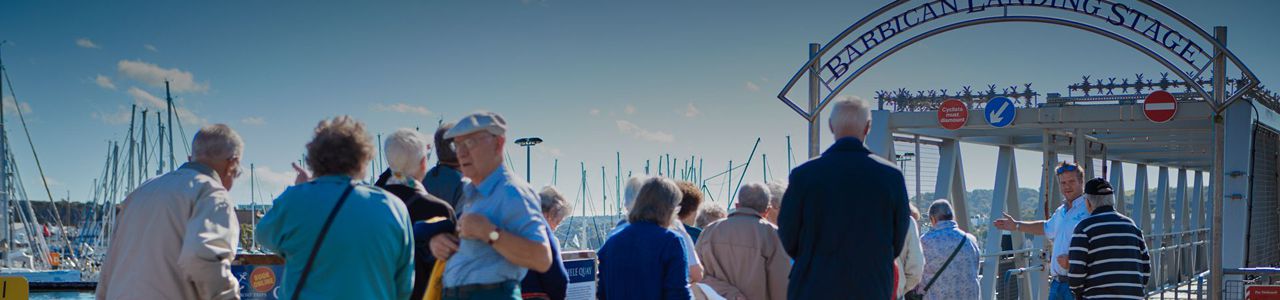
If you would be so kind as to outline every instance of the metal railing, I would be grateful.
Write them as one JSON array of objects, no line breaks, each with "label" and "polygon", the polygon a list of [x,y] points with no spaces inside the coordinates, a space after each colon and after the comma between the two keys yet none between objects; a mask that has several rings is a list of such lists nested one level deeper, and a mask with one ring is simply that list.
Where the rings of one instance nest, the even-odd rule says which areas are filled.
[{"label": "metal railing", "polygon": [[[1147,290],[1148,299],[1205,299],[1208,294],[1208,229],[1195,229],[1183,231],[1145,235],[1151,260],[1152,271]],[[1023,265],[1023,267],[1012,267],[997,273],[997,282],[1018,282],[1017,291],[1027,291],[1032,288],[1017,280],[1033,271],[1037,271],[1047,273],[1047,260],[1044,256],[1045,249],[1037,248],[1025,248],[984,254],[979,257],[983,260],[996,259],[1004,265],[1009,262]],[[997,295],[997,299],[1018,299],[1018,295]],[[996,287],[997,292],[1011,289]],[[1047,278],[1031,278],[1031,280],[1047,280]],[[1243,296],[1243,284],[1238,290]],[[1047,289],[1041,289],[1039,293],[1047,293]]]},{"label": "metal railing", "polygon": [[1167,233],[1151,234],[1145,236],[1151,258],[1151,276],[1147,287],[1149,299],[1199,299],[1206,298],[1208,292],[1207,279],[1208,240],[1209,228],[1198,229]]}]

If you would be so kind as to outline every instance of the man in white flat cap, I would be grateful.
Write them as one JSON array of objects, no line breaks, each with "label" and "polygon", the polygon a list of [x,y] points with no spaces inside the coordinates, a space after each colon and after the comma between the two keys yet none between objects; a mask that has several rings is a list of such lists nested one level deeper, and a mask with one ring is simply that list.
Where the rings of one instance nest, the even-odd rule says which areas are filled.
[{"label": "man in white flat cap", "polygon": [[467,179],[458,209],[462,214],[458,222],[458,235],[447,233],[438,234],[431,239],[430,248],[435,258],[447,260],[443,279],[443,299],[521,299],[519,283],[527,271],[546,272],[552,263],[551,250],[536,191],[503,165],[506,123],[500,115],[490,112],[477,112],[463,118],[443,136],[453,140],[452,146],[456,152],[462,173]]}]

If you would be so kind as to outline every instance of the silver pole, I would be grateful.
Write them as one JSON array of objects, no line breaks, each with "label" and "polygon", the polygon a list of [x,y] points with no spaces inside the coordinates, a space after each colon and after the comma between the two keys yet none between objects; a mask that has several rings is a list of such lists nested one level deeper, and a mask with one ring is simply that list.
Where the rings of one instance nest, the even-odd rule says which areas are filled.
[{"label": "silver pole", "polygon": [[[1210,299],[1222,299],[1224,290],[1224,279],[1222,251],[1223,234],[1222,229],[1223,224],[1224,178],[1224,148],[1225,130],[1222,112],[1224,108],[1218,108],[1213,120],[1214,136],[1214,145],[1213,184],[1218,186],[1213,187],[1213,213],[1210,271]],[[1225,99],[1225,58],[1223,49],[1215,47],[1213,51],[1213,101],[1223,103]],[[1215,26],[1214,31],[1215,37],[1224,48],[1227,42],[1227,29],[1223,26]]]},{"label": "silver pole", "polygon": [[[255,165],[251,163],[250,181],[251,185],[250,187],[251,207],[251,226],[256,229],[256,206],[256,176]],[[250,245],[249,249],[253,250],[257,250],[256,243],[256,239],[254,236],[250,236]],[[255,231],[251,231],[251,233],[256,235],[256,230]],[[235,211],[233,208],[233,212]]]},{"label": "silver pole", "polygon": [[915,197],[920,197],[921,193],[921,175],[920,171],[921,165],[921,154],[920,139],[919,135],[914,135],[915,149],[915,187]]},{"label": "silver pole", "polygon": [[808,149],[809,158],[813,158],[819,156],[820,136],[820,126],[821,113],[817,111],[819,99],[819,68],[817,60],[812,59],[817,56],[820,48],[820,44],[814,43],[809,43],[809,57],[813,62],[809,67],[809,111],[812,115],[808,125],[809,142]]}]

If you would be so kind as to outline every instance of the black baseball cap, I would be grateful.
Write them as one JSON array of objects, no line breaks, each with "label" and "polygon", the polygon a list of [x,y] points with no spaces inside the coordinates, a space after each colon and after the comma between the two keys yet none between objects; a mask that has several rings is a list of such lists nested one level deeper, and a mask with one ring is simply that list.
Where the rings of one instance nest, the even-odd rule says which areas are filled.
[{"label": "black baseball cap", "polygon": [[1111,185],[1107,181],[1102,178],[1095,178],[1088,181],[1085,185],[1085,193],[1092,195],[1109,195],[1113,194],[1113,190]]}]

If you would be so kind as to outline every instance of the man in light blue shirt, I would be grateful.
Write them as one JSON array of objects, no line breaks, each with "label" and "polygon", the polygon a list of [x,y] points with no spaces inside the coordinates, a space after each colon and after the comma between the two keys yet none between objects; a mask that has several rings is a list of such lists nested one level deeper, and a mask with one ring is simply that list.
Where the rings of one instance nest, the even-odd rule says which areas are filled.
[{"label": "man in light blue shirt", "polygon": [[1077,224],[1089,215],[1083,195],[1084,174],[1078,165],[1062,161],[1056,169],[1060,189],[1065,199],[1070,199],[1057,208],[1047,221],[1017,221],[1007,214],[1002,218],[994,221],[994,225],[1001,230],[1018,231],[1038,235],[1045,235],[1052,242],[1051,265],[1051,281],[1049,295],[1050,300],[1064,299],[1068,300],[1075,299],[1067,282],[1068,269],[1066,256],[1068,255],[1073,232]]},{"label": "man in light blue shirt", "polygon": [[546,223],[541,214],[537,194],[530,185],[513,174],[503,164],[506,124],[501,116],[491,112],[478,112],[464,118],[445,134],[445,138],[453,139],[452,145],[458,156],[461,171],[469,180],[464,187],[464,195],[460,204],[462,215],[459,219],[457,234],[438,234],[431,239],[431,250],[437,258],[447,260],[443,277],[444,299],[521,299],[519,283],[528,270],[546,272],[552,263],[551,250],[546,233]]}]

